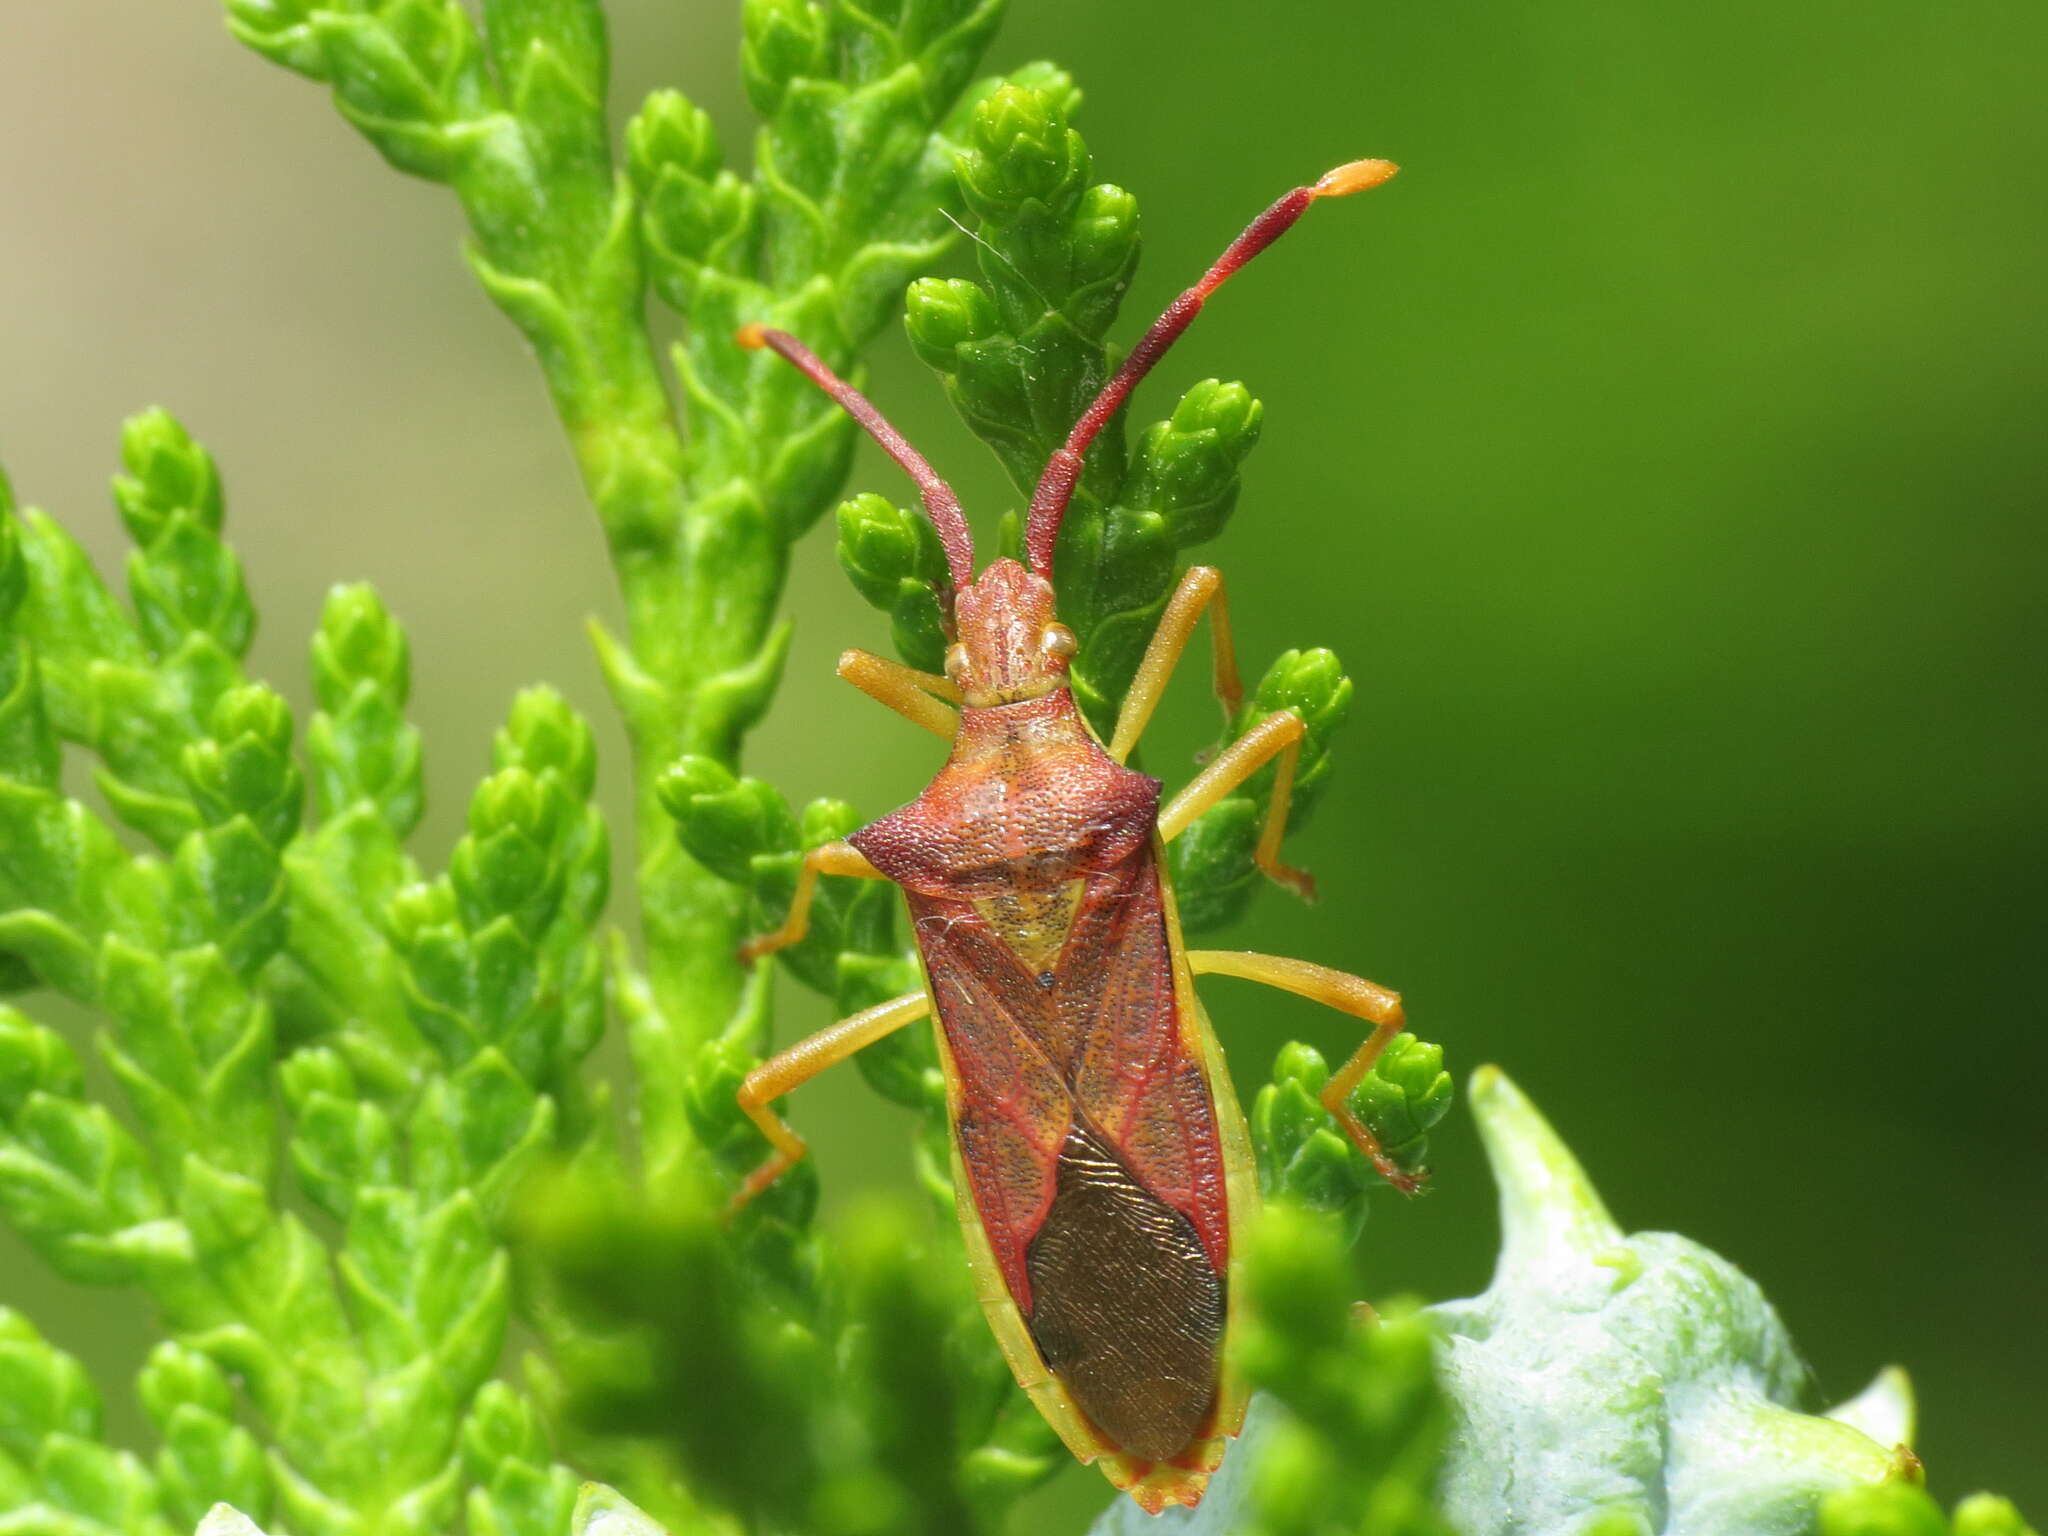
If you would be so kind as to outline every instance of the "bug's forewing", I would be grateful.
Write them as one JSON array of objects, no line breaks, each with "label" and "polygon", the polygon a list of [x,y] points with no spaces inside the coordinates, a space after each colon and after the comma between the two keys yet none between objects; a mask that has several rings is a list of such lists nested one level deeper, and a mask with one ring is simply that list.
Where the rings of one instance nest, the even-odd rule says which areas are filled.
[{"label": "bug's forewing", "polygon": [[[1258,1196],[1247,1131],[1212,1031],[1194,994],[1156,841],[1149,841],[1122,867],[1093,876],[1075,908],[1053,986],[1017,962],[1016,939],[971,905],[912,900],[936,1014],[953,1119],[955,1188],[965,1243],[983,1308],[1017,1379],[1079,1460],[1093,1461],[1148,1509],[1194,1502],[1244,1416],[1245,1394],[1235,1372],[1215,1353],[1239,1304],[1234,1266]],[[1049,1312],[1068,1293],[1107,1313],[1092,1326],[1138,1333],[1160,1325],[1136,1295],[1174,1266],[1206,1266],[1221,1315],[1201,1327],[1197,1362],[1174,1368],[1203,1373],[1196,1413],[1177,1451],[1139,1453],[1102,1429],[1040,1352]],[[1127,1183],[1121,1202],[1152,1201],[1145,1231],[1160,1251],[1115,1251],[1132,1233],[1084,1228],[1049,1259],[1063,1213],[1069,1212],[1077,1144]],[[1062,1173],[1068,1176],[1065,1212],[1054,1210]]]}]

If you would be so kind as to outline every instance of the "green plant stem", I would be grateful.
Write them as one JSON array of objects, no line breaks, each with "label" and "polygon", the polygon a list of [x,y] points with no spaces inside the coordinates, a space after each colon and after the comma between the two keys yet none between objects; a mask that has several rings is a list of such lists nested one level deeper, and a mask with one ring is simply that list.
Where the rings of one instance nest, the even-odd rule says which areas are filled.
[{"label": "green plant stem", "polygon": [[[608,156],[577,176],[540,184],[515,153],[456,183],[478,244],[474,262],[488,289],[534,343],[587,494],[603,528],[624,604],[628,652],[607,666],[627,722],[633,757],[638,886],[658,1028],[672,1039],[642,1044],[655,1050],[704,1040],[720,1029],[738,1004],[741,978],[732,956],[740,937],[740,911],[729,889],[683,852],[651,786],[660,769],[686,751],[737,764],[741,733],[709,684],[759,654],[780,601],[787,556],[765,529],[752,558],[734,559],[732,529],[700,486],[686,483],[683,445],[641,312],[643,281],[628,195],[613,188]],[[535,258],[531,219],[550,217],[550,192],[566,182],[573,194],[552,209],[553,237]]]},{"label": "green plant stem", "polygon": [[[775,626],[792,540],[817,518],[843,474],[851,430],[796,380],[743,359],[729,338],[739,320],[767,316],[803,327],[842,367],[883,322],[903,284],[942,250],[945,168],[927,153],[1001,9],[995,0],[953,0],[893,19],[767,3],[746,12],[748,88],[765,119],[759,191],[716,169],[716,141],[704,116],[672,93],[655,97],[629,133],[631,175],[614,166],[604,114],[607,66],[603,19],[595,0],[484,0],[480,26],[449,0],[360,8],[287,0],[228,0],[233,27],[252,47],[335,88],[339,107],[398,168],[448,184],[462,203],[473,239],[471,261],[486,290],[532,343],[606,538],[624,599],[626,639],[596,636],[607,679],[629,728],[636,785],[637,873],[652,1006],[639,1011],[633,1047],[651,1089],[730,1022],[741,1002],[740,900],[678,846],[652,787],[656,772],[685,753],[736,768],[743,735],[773,692],[787,631]],[[649,270],[657,289],[689,319],[692,335],[680,357],[694,420],[685,443],[641,313]],[[673,1149],[674,1127],[659,1118],[648,1129],[657,1162]]]}]

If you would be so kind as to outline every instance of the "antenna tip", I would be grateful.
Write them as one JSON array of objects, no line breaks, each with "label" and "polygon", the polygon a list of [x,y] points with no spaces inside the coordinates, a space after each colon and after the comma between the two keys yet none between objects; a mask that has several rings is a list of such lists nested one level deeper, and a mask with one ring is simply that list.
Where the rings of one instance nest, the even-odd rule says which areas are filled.
[{"label": "antenna tip", "polygon": [[767,346],[767,333],[764,327],[757,323],[750,323],[741,326],[734,332],[734,340],[742,349],[757,350]]},{"label": "antenna tip", "polygon": [[1345,196],[1373,189],[1392,179],[1399,171],[1398,165],[1386,159],[1362,159],[1334,168],[1318,180],[1310,190],[1311,197],[1328,197]]}]

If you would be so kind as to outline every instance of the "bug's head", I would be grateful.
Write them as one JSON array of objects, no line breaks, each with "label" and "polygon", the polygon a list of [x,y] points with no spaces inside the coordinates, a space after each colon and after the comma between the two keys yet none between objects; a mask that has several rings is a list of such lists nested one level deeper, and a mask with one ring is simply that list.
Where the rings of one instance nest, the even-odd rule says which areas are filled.
[{"label": "bug's head", "polygon": [[916,482],[928,517],[944,550],[948,575],[939,595],[943,609],[949,602],[956,639],[946,658],[946,673],[972,708],[1036,698],[1064,685],[1077,642],[1073,633],[1055,620],[1051,579],[1060,529],[1095,438],[1122,409],[1129,395],[1221,284],[1288,230],[1316,200],[1345,196],[1384,184],[1398,169],[1388,160],[1353,161],[1277,199],[1238,236],[1194,286],[1181,294],[1132,349],[1073,426],[1064,444],[1053,452],[1031,498],[1023,539],[1027,564],[1001,558],[975,579],[973,543],[956,493],[862,395],[788,333],[756,324],[742,325],[735,338],[742,347],[772,349],[838,402]]},{"label": "bug's head", "polygon": [[1055,619],[1052,582],[1009,558],[995,560],[974,583],[959,589],[953,598],[956,639],[946,655],[946,675],[959,688],[966,706],[980,708],[1032,699],[1066,685],[1068,665],[1078,646],[1073,632]]}]

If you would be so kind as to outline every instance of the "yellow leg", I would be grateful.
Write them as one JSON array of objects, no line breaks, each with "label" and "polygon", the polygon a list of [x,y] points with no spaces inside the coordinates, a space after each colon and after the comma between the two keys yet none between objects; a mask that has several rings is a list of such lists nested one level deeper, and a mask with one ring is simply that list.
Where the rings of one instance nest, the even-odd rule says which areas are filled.
[{"label": "yellow leg", "polygon": [[840,656],[836,673],[864,693],[926,729],[950,740],[958,733],[959,711],[943,700],[959,698],[957,686],[942,676],[927,674],[860,649],[849,649]]},{"label": "yellow leg", "polygon": [[742,1183],[727,1208],[728,1219],[756,1197],[805,1155],[808,1146],[799,1134],[767,1106],[775,1100],[863,1048],[927,1014],[931,1001],[922,989],[854,1014],[803,1040],[757,1067],[745,1079],[737,1095],[740,1106],[775,1149]]},{"label": "yellow leg", "polygon": [[1253,858],[1258,868],[1275,881],[1289,887],[1306,900],[1315,900],[1315,882],[1310,874],[1282,863],[1277,855],[1285,830],[1301,743],[1307,731],[1299,716],[1285,709],[1269,716],[1223,751],[1173,799],[1159,817],[1158,828],[1163,841],[1171,842],[1195,819],[1249,779],[1267,761],[1278,758],[1272,795]]},{"label": "yellow leg", "polygon": [[1386,1181],[1410,1195],[1420,1187],[1423,1177],[1401,1170],[1385,1154],[1378,1141],[1350,1109],[1348,1099],[1388,1045],[1406,1027],[1400,995],[1362,978],[1296,959],[1235,951],[1188,951],[1186,957],[1193,974],[1228,975],[1266,984],[1329,1006],[1372,1024],[1374,1029],[1344,1065],[1329,1079],[1318,1098]]},{"label": "yellow leg", "polygon": [[886,877],[849,843],[837,840],[809,850],[804,857],[789,910],[781,927],[770,933],[752,938],[740,946],[739,957],[742,964],[750,964],[762,956],[801,941],[808,931],[810,910],[818,877],[823,874],[851,877],[882,879]]},{"label": "yellow leg", "polygon": [[1204,609],[1209,610],[1215,691],[1225,710],[1226,722],[1234,718],[1243,694],[1235,657],[1223,577],[1215,568],[1200,566],[1189,568],[1164,610],[1121,707],[1109,754],[1120,763],[1127,760],[1147,725]]}]

